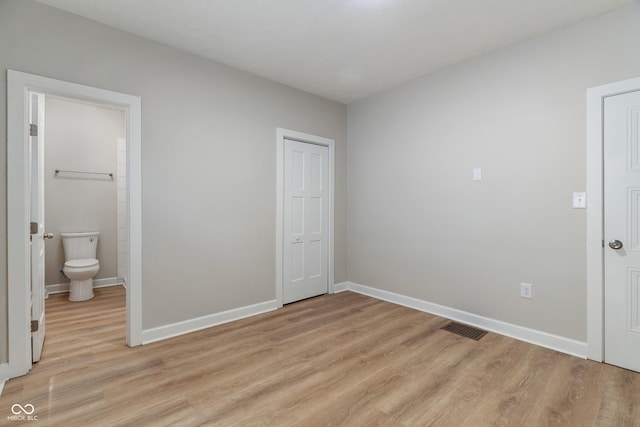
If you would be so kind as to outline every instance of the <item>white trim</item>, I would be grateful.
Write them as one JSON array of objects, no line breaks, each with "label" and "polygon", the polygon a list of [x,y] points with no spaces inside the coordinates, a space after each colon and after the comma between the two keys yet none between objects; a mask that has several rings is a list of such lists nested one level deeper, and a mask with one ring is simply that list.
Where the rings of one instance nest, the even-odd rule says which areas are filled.
[{"label": "white trim", "polygon": [[489,331],[519,340],[581,358],[586,358],[586,343],[509,323],[437,304],[411,297],[350,282],[344,282],[335,286],[341,290],[347,290],[414,309],[457,321]]},{"label": "white trim", "polygon": [[[93,288],[99,288],[115,286],[119,285],[124,286],[124,279],[113,277],[109,278],[95,279],[93,281]],[[46,290],[47,294],[68,293],[70,289],[70,285],[69,281],[64,283],[46,285]]]},{"label": "white trim", "polygon": [[6,382],[9,378],[8,371],[9,373],[9,367],[8,363],[0,363],[0,396],[1,396],[4,386]]},{"label": "white trim", "polygon": [[283,307],[283,266],[284,196],[284,141],[287,139],[329,147],[329,188],[330,192],[329,203],[329,227],[328,246],[329,250],[327,266],[328,272],[328,280],[327,293],[333,293],[334,273],[334,218],[335,184],[335,141],[331,139],[277,127],[276,132],[276,270],[275,291],[277,306]]},{"label": "white trim", "polygon": [[634,78],[587,89],[587,192],[588,198],[587,213],[587,239],[586,243],[587,267],[586,275],[587,285],[587,357],[592,360],[604,362],[604,255],[602,243],[604,238],[603,227],[603,129],[604,98],[640,89],[640,78]]},{"label": "white trim", "polygon": [[127,204],[127,188],[126,171],[127,167],[126,154],[127,148],[126,139],[117,137],[117,153],[116,182],[117,189],[116,206],[116,224],[117,228],[116,237],[116,256],[117,276],[122,278],[126,282],[128,266],[127,262],[128,258],[128,243]]},{"label": "white trim", "polygon": [[28,193],[28,146],[27,135],[24,124],[28,118],[28,89],[22,80],[9,69],[7,75],[7,243],[8,251],[7,255],[8,343],[8,377],[14,377],[26,374],[31,369],[30,332],[28,325],[30,302],[28,281],[30,276],[27,235],[28,235],[29,202]]},{"label": "white trim", "polygon": [[29,281],[28,232],[28,148],[26,131],[28,123],[28,92],[34,91],[50,95],[56,95],[88,101],[117,105],[124,109],[127,124],[126,129],[128,169],[129,237],[129,257],[130,273],[127,291],[127,314],[126,341],[129,346],[141,345],[142,319],[142,252],[141,235],[142,231],[141,212],[141,99],[138,97],[11,70],[7,70],[7,180],[8,310],[8,361],[10,378],[26,374],[31,368],[31,358],[29,322],[29,287],[25,285]]},{"label": "white trim", "polygon": [[338,293],[350,290],[349,287],[351,283],[349,282],[340,282],[342,283],[334,284],[333,289],[333,293]]},{"label": "white trim", "polygon": [[204,329],[226,323],[257,315],[276,310],[278,307],[275,300],[263,302],[251,305],[200,317],[142,331],[142,343],[147,344]]}]

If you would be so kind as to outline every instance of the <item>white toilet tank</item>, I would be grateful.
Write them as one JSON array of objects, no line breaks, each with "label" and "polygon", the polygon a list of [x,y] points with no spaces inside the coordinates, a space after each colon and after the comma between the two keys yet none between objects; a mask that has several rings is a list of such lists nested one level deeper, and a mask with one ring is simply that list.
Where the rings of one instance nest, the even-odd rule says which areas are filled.
[{"label": "white toilet tank", "polygon": [[97,259],[96,255],[99,232],[77,232],[75,233],[61,233],[61,234],[65,257],[65,261],[81,259]]}]

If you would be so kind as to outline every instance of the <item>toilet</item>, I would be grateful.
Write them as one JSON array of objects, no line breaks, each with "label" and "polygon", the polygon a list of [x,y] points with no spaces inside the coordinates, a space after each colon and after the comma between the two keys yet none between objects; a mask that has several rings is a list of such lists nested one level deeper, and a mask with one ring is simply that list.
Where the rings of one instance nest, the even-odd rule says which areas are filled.
[{"label": "toilet", "polygon": [[97,273],[99,269],[99,262],[96,258],[96,255],[99,232],[80,232],[76,233],[61,233],[65,259],[63,270],[64,275],[70,280],[70,284],[69,301],[84,301],[93,298],[93,278]]}]

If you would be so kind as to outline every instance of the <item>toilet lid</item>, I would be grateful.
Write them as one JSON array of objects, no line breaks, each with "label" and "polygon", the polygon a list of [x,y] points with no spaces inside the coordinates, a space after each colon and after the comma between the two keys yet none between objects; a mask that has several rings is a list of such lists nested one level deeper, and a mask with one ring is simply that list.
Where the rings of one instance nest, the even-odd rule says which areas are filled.
[{"label": "toilet lid", "polygon": [[96,259],[79,259],[75,260],[70,260],[65,262],[65,267],[78,268],[87,267],[91,267],[99,264],[99,261]]}]

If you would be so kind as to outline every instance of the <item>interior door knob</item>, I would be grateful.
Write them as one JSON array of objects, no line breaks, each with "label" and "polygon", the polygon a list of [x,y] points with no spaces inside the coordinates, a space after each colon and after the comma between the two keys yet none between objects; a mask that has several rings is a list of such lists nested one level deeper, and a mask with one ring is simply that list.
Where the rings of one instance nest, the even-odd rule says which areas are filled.
[{"label": "interior door knob", "polygon": [[43,239],[47,240],[48,239],[53,239],[54,235],[51,233],[44,233],[43,235]]},{"label": "interior door knob", "polygon": [[609,242],[610,249],[611,248],[617,250],[622,248],[623,247],[623,243],[621,241],[617,240],[613,240]]}]

